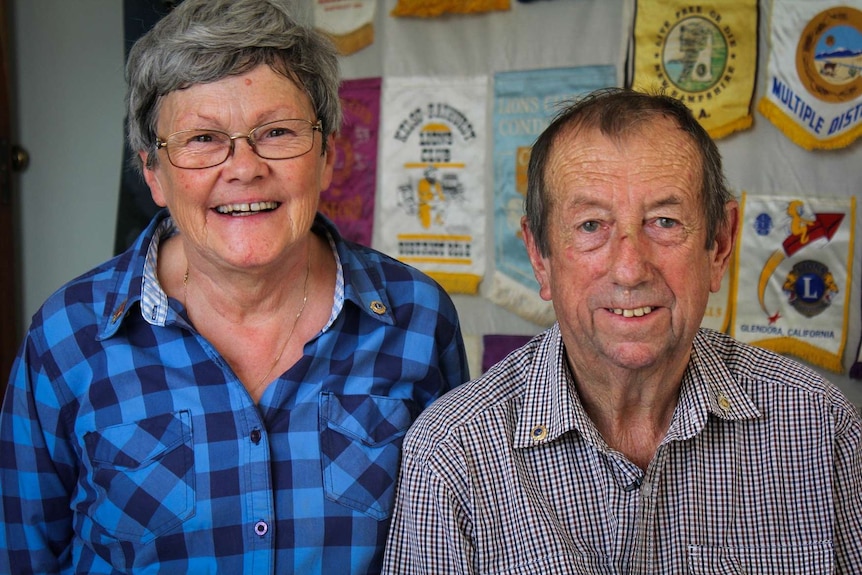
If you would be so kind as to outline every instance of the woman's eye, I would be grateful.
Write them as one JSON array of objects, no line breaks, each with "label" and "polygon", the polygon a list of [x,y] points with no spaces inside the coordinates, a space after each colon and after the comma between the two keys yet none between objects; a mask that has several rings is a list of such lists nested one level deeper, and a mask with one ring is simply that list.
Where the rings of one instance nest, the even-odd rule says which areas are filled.
[{"label": "woman's eye", "polygon": [[188,140],[189,143],[211,143],[214,139],[212,134],[206,133],[199,133],[191,136]]},{"label": "woman's eye", "polygon": [[660,217],[656,220],[659,227],[666,228],[671,228],[675,227],[678,223],[675,219],[663,217]]},{"label": "woman's eye", "polygon": [[599,222],[595,221],[589,221],[582,224],[581,228],[584,232],[591,233],[595,232],[599,230],[600,226]]}]

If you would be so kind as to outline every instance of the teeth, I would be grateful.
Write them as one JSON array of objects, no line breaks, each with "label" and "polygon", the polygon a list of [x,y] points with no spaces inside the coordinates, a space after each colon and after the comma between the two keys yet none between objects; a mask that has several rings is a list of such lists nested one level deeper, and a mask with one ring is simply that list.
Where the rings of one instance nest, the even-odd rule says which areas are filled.
[{"label": "teeth", "polygon": [[614,314],[623,316],[627,318],[634,317],[640,317],[651,313],[652,308],[648,306],[641,307],[632,309],[627,309],[615,308],[612,310]]},{"label": "teeth", "polygon": [[216,208],[216,212],[223,214],[246,215],[268,210],[274,209],[278,206],[278,202],[267,201],[269,202],[264,202],[242,203],[222,205]]}]

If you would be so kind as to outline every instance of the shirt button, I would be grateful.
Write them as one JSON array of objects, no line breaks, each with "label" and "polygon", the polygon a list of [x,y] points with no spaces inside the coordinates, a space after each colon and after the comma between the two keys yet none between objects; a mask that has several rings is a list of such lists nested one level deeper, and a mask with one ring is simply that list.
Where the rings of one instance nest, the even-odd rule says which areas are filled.
[{"label": "shirt button", "polygon": [[648,482],[644,482],[641,488],[641,495],[644,497],[649,497],[652,495],[653,489],[652,485]]},{"label": "shirt button", "polygon": [[253,443],[257,445],[260,442],[261,438],[261,433],[259,429],[253,429],[250,434],[250,438]]},{"label": "shirt button", "polygon": [[254,530],[257,535],[263,537],[268,531],[268,524],[262,520],[257,522],[254,526]]},{"label": "shirt button", "polygon": [[537,442],[546,439],[548,435],[548,431],[546,426],[540,424],[533,427],[531,431],[531,436],[533,440]]}]

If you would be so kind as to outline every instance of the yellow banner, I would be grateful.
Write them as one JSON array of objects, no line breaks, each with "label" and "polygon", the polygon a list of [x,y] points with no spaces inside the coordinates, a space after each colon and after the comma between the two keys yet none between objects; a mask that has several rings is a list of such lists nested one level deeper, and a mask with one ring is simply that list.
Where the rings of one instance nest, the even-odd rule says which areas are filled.
[{"label": "yellow banner", "polygon": [[765,94],[758,103],[758,110],[780,129],[789,139],[804,149],[834,149],[846,147],[862,134],[862,0],[774,0],[771,14],[770,53]]},{"label": "yellow banner", "polygon": [[634,30],[634,58],[630,85],[636,90],[651,91],[662,89],[665,93],[686,103],[710,135],[717,139],[750,127],[753,120],[751,111],[757,72],[758,21],[757,0],[719,0],[699,3],[689,0],[651,1],[638,2]]}]

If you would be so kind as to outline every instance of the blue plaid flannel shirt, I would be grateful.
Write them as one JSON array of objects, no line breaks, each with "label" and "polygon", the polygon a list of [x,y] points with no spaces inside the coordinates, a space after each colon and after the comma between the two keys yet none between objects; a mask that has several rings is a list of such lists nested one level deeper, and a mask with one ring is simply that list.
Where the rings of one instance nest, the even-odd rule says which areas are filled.
[{"label": "blue plaid flannel shirt", "polygon": [[179,302],[168,299],[155,280],[155,258],[160,237],[174,229],[166,212],[161,212],[129,250],[59,289],[37,312],[14,365],[0,420],[0,573],[303,573],[378,573],[391,512],[402,436],[419,413],[444,392],[468,379],[466,355],[455,308],[446,293],[426,276],[376,251],[344,241],[326,219],[318,215],[314,230],[329,237],[340,266],[331,322],[305,346],[303,358],[269,387],[257,406],[220,354],[184,320]]}]

